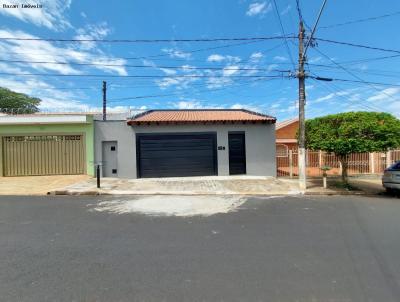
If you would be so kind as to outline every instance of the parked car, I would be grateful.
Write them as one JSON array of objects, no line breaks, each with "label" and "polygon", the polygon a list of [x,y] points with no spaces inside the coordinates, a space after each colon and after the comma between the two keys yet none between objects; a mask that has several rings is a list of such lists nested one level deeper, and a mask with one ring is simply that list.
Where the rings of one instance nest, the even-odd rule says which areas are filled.
[{"label": "parked car", "polygon": [[384,171],[384,176],[383,174],[382,181],[383,187],[385,187],[387,191],[387,192],[392,193],[390,192],[399,191],[400,193],[400,161],[397,161]]}]

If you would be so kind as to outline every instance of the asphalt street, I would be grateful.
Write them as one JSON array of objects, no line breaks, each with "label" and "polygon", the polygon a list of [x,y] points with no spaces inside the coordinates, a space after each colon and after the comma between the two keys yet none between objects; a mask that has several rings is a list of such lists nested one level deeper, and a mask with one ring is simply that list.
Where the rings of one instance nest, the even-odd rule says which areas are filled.
[{"label": "asphalt street", "polygon": [[353,196],[256,198],[250,198],[235,212],[204,217],[157,217],[131,213],[123,214],[91,211],[93,205],[113,197],[8,197],[0,196],[0,301],[170,301],[330,301],[385,301],[400,301],[400,199],[388,197],[357,197]]}]

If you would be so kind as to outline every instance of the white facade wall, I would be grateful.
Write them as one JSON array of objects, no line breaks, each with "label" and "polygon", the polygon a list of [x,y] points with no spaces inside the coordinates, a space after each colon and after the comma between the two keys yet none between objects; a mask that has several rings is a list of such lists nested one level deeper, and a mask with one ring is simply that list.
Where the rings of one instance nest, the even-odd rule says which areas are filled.
[{"label": "white facade wall", "polygon": [[275,139],[275,124],[213,124],[173,125],[151,125],[129,126],[126,121],[95,121],[95,162],[102,162],[102,141],[117,141],[118,145],[118,177],[127,178],[137,178],[136,159],[136,133],[150,133],[215,132],[217,133],[217,146],[224,146],[225,150],[217,150],[218,175],[223,176],[229,175],[229,161],[228,138],[228,132],[233,131],[241,131],[245,133],[246,149],[246,163],[247,175],[258,176],[276,176]]}]

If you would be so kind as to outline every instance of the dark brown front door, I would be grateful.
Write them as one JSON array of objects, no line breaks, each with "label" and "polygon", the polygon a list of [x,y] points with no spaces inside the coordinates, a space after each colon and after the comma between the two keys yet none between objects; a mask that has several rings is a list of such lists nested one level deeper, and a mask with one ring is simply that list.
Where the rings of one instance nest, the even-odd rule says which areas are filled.
[{"label": "dark brown front door", "polygon": [[245,135],[244,131],[239,133],[228,133],[229,145],[229,171],[230,175],[246,174],[246,162],[245,139]]}]

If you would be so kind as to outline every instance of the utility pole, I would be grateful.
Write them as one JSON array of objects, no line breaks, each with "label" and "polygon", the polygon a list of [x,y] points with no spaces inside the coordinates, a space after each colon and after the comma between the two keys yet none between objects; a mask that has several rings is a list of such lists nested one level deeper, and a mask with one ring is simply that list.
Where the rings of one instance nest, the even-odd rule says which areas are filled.
[{"label": "utility pole", "polygon": [[106,105],[107,107],[106,94],[107,86],[106,81],[103,81],[103,86],[102,90],[103,94],[103,121],[106,121],[107,120]]},{"label": "utility pole", "polygon": [[299,184],[300,190],[304,191],[306,188],[306,161],[305,138],[305,79],[306,77],[304,69],[305,58],[304,49],[304,28],[303,21],[300,19],[299,30],[299,67],[297,75],[299,83],[299,119],[298,154],[298,166]]},{"label": "utility pole", "polygon": [[305,191],[306,189],[306,160],[305,137],[305,102],[306,98],[305,89],[305,79],[307,76],[304,70],[304,65],[306,58],[306,54],[308,49],[311,44],[312,47],[312,40],[316,30],[323,11],[328,0],[324,0],[321,7],[316,20],[313,28],[306,44],[304,48],[304,36],[305,32],[302,18],[300,13],[299,36],[299,67],[297,75],[299,82],[299,123],[298,154],[298,158],[299,184],[300,190]]}]

